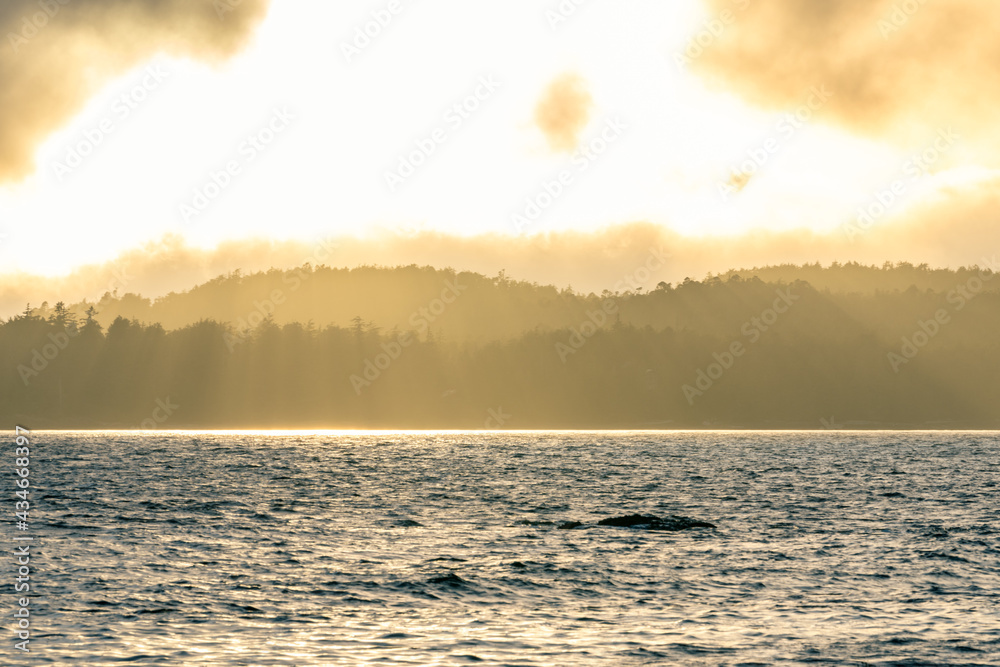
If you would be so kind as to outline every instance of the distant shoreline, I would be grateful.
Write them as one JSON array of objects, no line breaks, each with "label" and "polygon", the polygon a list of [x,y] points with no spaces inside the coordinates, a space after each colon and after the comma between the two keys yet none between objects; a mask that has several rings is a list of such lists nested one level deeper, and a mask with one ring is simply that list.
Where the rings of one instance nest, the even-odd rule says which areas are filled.
[{"label": "distant shoreline", "polygon": [[[840,428],[834,429],[791,427],[752,428],[726,427],[631,428],[627,427],[592,428],[543,428],[509,429],[457,428],[450,427],[436,428],[379,427],[367,428],[339,428],[219,427],[198,427],[149,430],[130,428],[100,427],[47,427],[43,426],[31,429],[33,433],[121,433],[150,435],[187,434],[203,433],[208,434],[249,433],[304,435],[310,434],[325,435],[470,433],[490,434],[573,433],[763,433],[771,432],[784,433],[875,433],[879,432],[900,433],[906,432],[917,433],[1000,433],[1000,427],[970,427],[936,428],[911,426],[893,427],[876,426],[864,428]],[[12,433],[14,429],[3,429]]]}]

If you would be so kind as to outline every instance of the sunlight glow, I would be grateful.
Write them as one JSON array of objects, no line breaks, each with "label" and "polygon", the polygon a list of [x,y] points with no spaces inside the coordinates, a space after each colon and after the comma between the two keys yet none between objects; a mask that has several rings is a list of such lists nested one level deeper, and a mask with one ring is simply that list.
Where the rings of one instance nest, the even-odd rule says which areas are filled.
[{"label": "sunlight glow", "polygon": [[[571,229],[585,231],[643,219],[692,236],[734,235],[757,229],[831,231],[852,218],[858,205],[869,199],[905,159],[907,153],[815,122],[788,122],[788,110],[758,110],[730,94],[709,91],[702,80],[674,62],[705,18],[697,0],[666,4],[644,1],[631,6],[592,5],[554,32],[536,5],[524,0],[487,12],[472,12],[453,1],[447,11],[471,23],[459,33],[427,6],[412,5],[350,63],[339,48],[367,18],[353,8],[310,0],[275,3],[249,49],[227,64],[212,66],[160,56],[131,70],[103,88],[74,119],[37,149],[38,172],[25,182],[0,188],[0,206],[9,240],[0,246],[4,268],[58,276],[83,263],[101,261],[168,233],[179,233],[196,247],[211,247],[225,240],[261,236],[294,240],[334,234],[369,235],[380,229],[430,229],[458,235],[540,233]],[[581,137],[601,153],[570,155],[550,152],[532,120],[532,110],[546,84],[567,71],[579,75],[594,99],[594,112]],[[385,180],[437,128],[447,129],[444,139],[394,191]],[[573,181],[523,230],[513,223],[563,170]],[[476,92],[484,76],[499,83],[459,124],[446,121],[450,109]],[[251,158],[247,138],[266,135],[276,109],[294,118]],[[609,121],[625,126],[612,143],[599,139]],[[770,139],[778,146],[755,166],[753,158]],[[725,185],[746,168],[741,189],[726,193]],[[64,166],[76,148],[87,152],[68,173]],[[516,30],[523,36],[518,49],[510,50],[506,35]],[[436,51],[419,48],[427,39],[442,44]],[[239,166],[238,174],[225,175],[227,163]]]}]

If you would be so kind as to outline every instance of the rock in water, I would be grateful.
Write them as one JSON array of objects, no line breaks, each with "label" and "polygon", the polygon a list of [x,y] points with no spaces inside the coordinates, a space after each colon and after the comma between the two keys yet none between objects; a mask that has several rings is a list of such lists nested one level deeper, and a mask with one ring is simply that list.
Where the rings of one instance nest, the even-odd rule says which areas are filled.
[{"label": "rock in water", "polygon": [[606,526],[625,527],[645,526],[661,521],[658,517],[653,516],[639,515],[631,515],[604,519],[598,522],[598,525]]},{"label": "rock in water", "polygon": [[693,528],[715,528],[715,524],[674,515],[665,518],[649,515],[640,515],[636,514],[627,516],[604,519],[598,522],[599,526],[632,527],[648,530],[669,531],[678,531]]}]

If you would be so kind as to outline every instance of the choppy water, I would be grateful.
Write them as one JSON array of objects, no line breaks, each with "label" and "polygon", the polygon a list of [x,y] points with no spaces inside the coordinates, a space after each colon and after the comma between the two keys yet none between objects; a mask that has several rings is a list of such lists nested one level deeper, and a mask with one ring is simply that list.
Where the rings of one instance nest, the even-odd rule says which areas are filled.
[{"label": "choppy water", "polygon": [[[130,665],[746,665],[769,664],[996,665],[1000,663],[1000,547],[997,501],[1000,449],[996,433],[571,433],[335,435],[36,433],[33,438],[33,534],[38,535],[36,629],[30,659],[15,654],[9,629],[2,664]],[[671,533],[595,526],[563,531],[543,522],[596,520],[637,512],[705,519],[718,527]]]}]

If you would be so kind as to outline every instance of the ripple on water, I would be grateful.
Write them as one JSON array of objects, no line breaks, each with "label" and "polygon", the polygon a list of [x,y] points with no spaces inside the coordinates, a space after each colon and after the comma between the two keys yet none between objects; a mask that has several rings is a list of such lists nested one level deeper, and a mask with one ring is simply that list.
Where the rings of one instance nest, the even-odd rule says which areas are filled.
[{"label": "ripple on water", "polygon": [[412,434],[393,436],[290,436],[175,434],[143,437],[116,433],[38,434],[33,513],[39,522],[37,618],[45,620],[36,655],[50,664],[354,665],[370,663],[539,665],[634,664],[746,665],[767,664],[988,665],[1000,654],[1000,551],[994,490],[1000,473],[998,438],[993,433],[633,433]]}]

